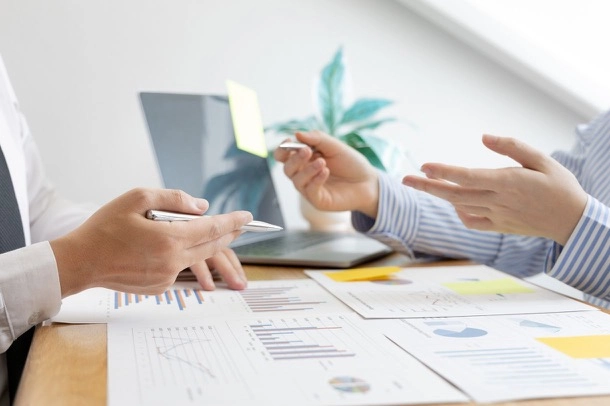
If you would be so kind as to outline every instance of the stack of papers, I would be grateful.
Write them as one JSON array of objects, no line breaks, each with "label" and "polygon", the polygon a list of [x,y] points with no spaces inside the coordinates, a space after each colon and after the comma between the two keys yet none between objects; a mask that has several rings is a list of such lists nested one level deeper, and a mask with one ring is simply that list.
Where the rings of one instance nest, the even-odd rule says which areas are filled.
[{"label": "stack of papers", "polygon": [[277,404],[334,405],[417,404],[465,402],[493,402],[522,399],[610,394],[610,316],[593,307],[484,266],[406,268],[386,267],[338,271],[310,270],[305,273],[312,279],[253,281],[245,291],[218,290],[211,292],[201,291],[194,282],[180,282],[162,295],[135,295],[95,288],[66,299],[55,321],[75,323],[108,322],[108,405],[185,403],[202,404]]}]

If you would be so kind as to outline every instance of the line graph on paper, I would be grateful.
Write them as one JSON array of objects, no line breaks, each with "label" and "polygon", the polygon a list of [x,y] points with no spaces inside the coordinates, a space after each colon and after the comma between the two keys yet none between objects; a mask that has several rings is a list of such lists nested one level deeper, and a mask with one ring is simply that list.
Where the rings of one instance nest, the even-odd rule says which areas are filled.
[{"label": "line graph on paper", "polygon": [[132,335],[138,369],[138,375],[141,388],[183,387],[189,394],[189,398],[196,399],[204,395],[204,387],[209,385],[224,386],[231,386],[241,382],[242,378],[239,367],[235,363],[227,347],[214,326],[190,326],[186,327],[163,327],[135,330]]},{"label": "line graph on paper", "polygon": [[[463,399],[461,395],[435,375],[387,340],[377,329],[367,325],[356,315],[264,316],[250,314],[244,317],[205,318],[197,322],[166,321],[131,323],[109,323],[108,328],[108,405],[194,404],[218,405],[235,404],[294,404],[296,399],[305,404],[334,404],[338,405],[416,403],[428,399],[448,400]],[[427,387],[442,385],[432,396]],[[418,377],[417,384],[411,381],[413,375]]]}]

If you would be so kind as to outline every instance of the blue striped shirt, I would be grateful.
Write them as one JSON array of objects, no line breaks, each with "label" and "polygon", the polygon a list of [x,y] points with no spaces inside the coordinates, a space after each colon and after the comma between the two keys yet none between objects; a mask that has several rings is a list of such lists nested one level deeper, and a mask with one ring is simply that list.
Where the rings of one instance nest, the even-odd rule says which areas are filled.
[{"label": "blue striped shirt", "polygon": [[606,112],[586,125],[578,126],[576,130],[576,142],[571,151],[559,151],[552,154],[553,158],[573,172],[589,196],[584,213],[565,246],[560,245],[548,239],[467,229],[458,218],[453,207],[448,202],[425,193],[404,186],[385,174],[380,175],[380,197],[377,220],[370,218],[360,213],[353,213],[352,222],[356,229],[382,241],[395,249],[412,257],[429,257],[469,259],[495,268],[519,277],[527,277],[543,272],[584,292],[587,300],[599,306],[610,307],[610,268],[610,112]]}]

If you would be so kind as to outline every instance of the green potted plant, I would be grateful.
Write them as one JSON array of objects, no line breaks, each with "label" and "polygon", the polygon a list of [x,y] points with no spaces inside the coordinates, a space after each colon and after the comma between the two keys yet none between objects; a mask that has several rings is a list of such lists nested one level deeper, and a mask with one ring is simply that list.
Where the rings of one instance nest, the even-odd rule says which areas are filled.
[{"label": "green potted plant", "polygon": [[397,120],[392,117],[378,118],[379,113],[394,102],[383,98],[361,98],[356,100],[348,106],[346,102],[346,97],[348,84],[342,46],[340,47],[328,64],[324,66],[317,79],[317,91],[314,99],[317,106],[317,113],[301,119],[293,119],[271,125],[265,130],[274,132],[279,135],[293,136],[295,132],[318,130],[323,131],[341,140],[364,155],[372,165],[384,171],[392,171],[400,161],[401,157],[399,149],[390,141],[375,135],[374,131],[384,124]]},{"label": "green potted plant", "polygon": [[[379,113],[394,102],[383,98],[360,98],[348,105],[347,98],[348,89],[347,70],[341,46],[328,64],[324,66],[317,78],[314,101],[317,113],[301,119],[292,119],[269,126],[266,130],[279,135],[294,137],[295,132],[319,130],[339,139],[365,156],[371,164],[381,170],[394,174],[404,158],[399,148],[392,142],[376,135],[374,131],[388,122],[397,121],[392,117],[379,117]],[[301,199],[301,212],[313,229],[340,230],[351,228],[350,213],[333,214],[318,212],[305,199]]]}]

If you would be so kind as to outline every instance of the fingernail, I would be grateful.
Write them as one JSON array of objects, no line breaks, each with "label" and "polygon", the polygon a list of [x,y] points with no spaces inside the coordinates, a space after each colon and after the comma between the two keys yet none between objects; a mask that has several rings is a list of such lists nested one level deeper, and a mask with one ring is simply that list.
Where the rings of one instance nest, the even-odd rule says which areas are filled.
[{"label": "fingernail", "polygon": [[497,143],[499,139],[499,137],[492,135],[488,134],[484,134],[483,136],[483,140],[487,143],[492,144]]},{"label": "fingernail", "polygon": [[195,204],[197,208],[203,211],[206,211],[209,207],[209,202],[205,199],[197,198]]},{"label": "fingernail", "polygon": [[432,171],[427,166],[423,166],[419,169],[428,177],[430,177],[432,175]]}]

